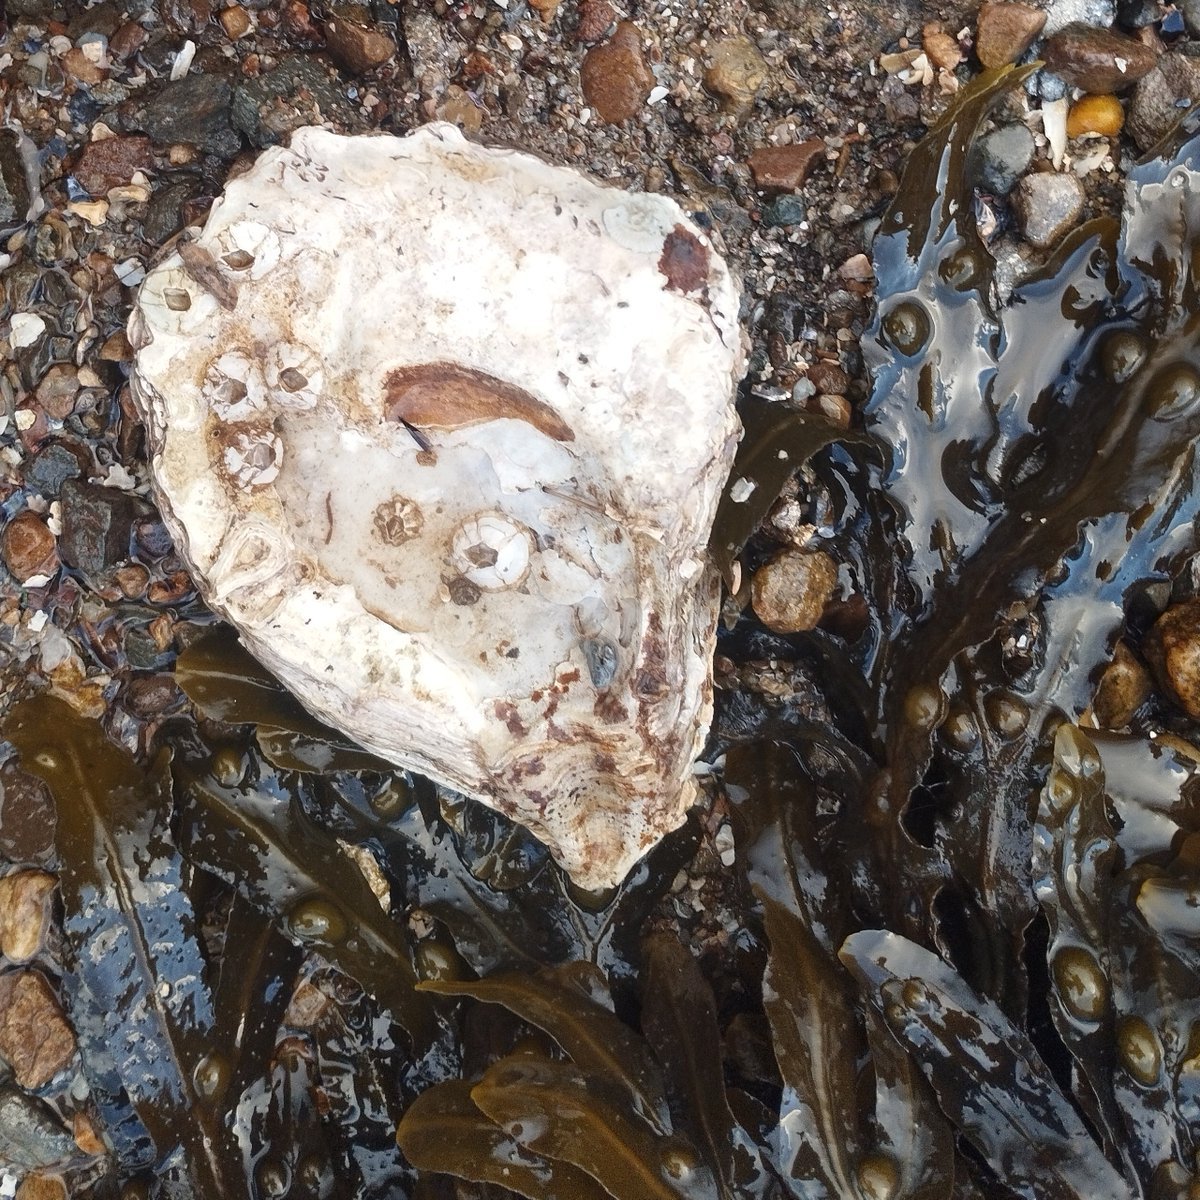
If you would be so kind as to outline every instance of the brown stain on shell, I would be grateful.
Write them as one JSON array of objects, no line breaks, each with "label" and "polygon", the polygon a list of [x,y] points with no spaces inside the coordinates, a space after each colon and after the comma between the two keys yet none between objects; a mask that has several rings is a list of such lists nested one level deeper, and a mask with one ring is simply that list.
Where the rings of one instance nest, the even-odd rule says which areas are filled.
[{"label": "brown stain on shell", "polygon": [[552,408],[523,389],[477,370],[448,362],[435,362],[394,369],[385,377],[384,412],[387,420],[402,422],[419,430],[436,429],[451,431],[494,420],[508,418],[526,422],[551,439],[562,442],[574,441],[574,432]]},{"label": "brown stain on shell", "polygon": [[664,239],[663,249],[657,265],[660,271],[666,278],[668,287],[685,294],[698,291],[706,284],[709,272],[709,252],[696,236],[678,223]]}]

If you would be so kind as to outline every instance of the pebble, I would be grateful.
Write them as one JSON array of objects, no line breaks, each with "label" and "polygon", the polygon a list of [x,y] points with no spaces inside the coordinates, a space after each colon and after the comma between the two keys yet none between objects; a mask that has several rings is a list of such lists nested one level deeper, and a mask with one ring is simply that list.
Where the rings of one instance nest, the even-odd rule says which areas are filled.
[{"label": "pebble", "polygon": [[1200,98],[1200,60],[1178,53],[1169,53],[1160,58],[1155,68],[1138,83],[1131,100],[1126,120],[1128,131],[1141,150],[1149,151],[1172,129],[1188,106]]},{"label": "pebble", "polygon": [[385,33],[341,16],[335,16],[327,20],[324,27],[326,44],[329,53],[338,64],[353,75],[364,75],[380,67],[395,55],[396,45],[393,39]]},{"label": "pebble", "polygon": [[1200,36],[1200,0],[1183,0],[1181,7],[1187,30],[1193,37]]},{"label": "pebble", "polygon": [[439,119],[455,124],[469,134],[480,132],[483,120],[483,112],[466,91],[456,85],[451,84],[447,88],[444,96],[437,108],[437,115]]},{"label": "pebble", "polygon": [[1200,719],[1200,599],[1193,599],[1168,608],[1159,618],[1143,641],[1142,650],[1156,681],[1164,692],[1193,719]]},{"label": "pebble", "polygon": [[24,221],[31,202],[31,195],[19,147],[18,135],[11,129],[0,130],[0,225],[9,225]]},{"label": "pebble", "polygon": [[1067,121],[1067,133],[1069,138],[1075,138],[1088,134],[1097,134],[1106,138],[1116,138],[1124,125],[1124,111],[1119,100],[1114,95],[1088,95],[1071,107]]},{"label": "pebble", "polygon": [[140,135],[125,135],[90,141],[83,148],[70,173],[91,196],[104,196],[110,188],[130,183],[136,172],[147,170],[153,166],[153,152],[150,138]]},{"label": "pebble", "polygon": [[811,138],[801,143],[778,146],[763,146],[753,151],[749,156],[748,163],[757,186],[765,190],[776,191],[794,191],[802,185],[813,167],[824,155],[826,148],[824,140],[820,138]]},{"label": "pebble", "polygon": [[49,368],[38,384],[35,393],[38,404],[47,417],[58,420],[64,420],[73,413],[80,388],[77,369],[73,365],[65,363],[58,363]]},{"label": "pebble", "polygon": [[1115,730],[1127,726],[1136,712],[1151,694],[1151,682],[1147,670],[1124,643],[1118,643],[1111,662],[1102,675],[1093,703],[1093,713],[1100,728]]},{"label": "pebble", "polygon": [[1155,53],[1141,42],[1110,31],[1074,22],[1046,40],[1042,55],[1047,69],[1071,85],[1091,94],[1109,94],[1130,87],[1153,69],[1157,60]]},{"label": "pebble", "polygon": [[158,145],[185,143],[224,159],[231,159],[241,148],[241,140],[230,124],[230,114],[233,89],[226,79],[211,74],[192,74],[164,87],[148,99],[135,104],[123,113],[129,125],[144,132]]},{"label": "pebble", "polygon": [[806,220],[806,210],[803,201],[795,195],[783,194],[776,197],[763,207],[762,214],[762,224],[767,227],[786,227],[799,224]]},{"label": "pebble", "polygon": [[0,852],[12,862],[48,865],[53,861],[56,814],[53,800],[47,787],[39,778],[23,770],[10,761],[0,768]]},{"label": "pebble", "polygon": [[985,67],[992,68],[1014,63],[1027,51],[1046,24],[1046,13],[1042,10],[1023,3],[983,3],[980,8],[977,19],[975,49],[976,56]]},{"label": "pebble", "polygon": [[922,30],[922,46],[930,62],[936,67],[946,70],[952,70],[959,65],[963,57],[962,50],[956,38],[945,32],[939,24],[927,24]]},{"label": "pebble", "polygon": [[1043,249],[1055,246],[1078,221],[1085,202],[1085,192],[1082,184],[1076,175],[1046,172],[1023,176],[1014,191],[1014,206],[1025,238],[1034,246]]},{"label": "pebble", "polygon": [[1034,157],[1035,143],[1032,133],[1023,123],[999,126],[979,139],[975,150],[979,183],[983,191],[1002,197],[1008,194],[1028,169]]},{"label": "pebble", "polygon": [[78,82],[90,87],[94,87],[103,83],[107,78],[108,70],[97,63],[81,47],[72,47],[63,56],[60,61],[64,71]]},{"label": "pebble", "polygon": [[77,478],[82,474],[88,459],[87,451],[81,447],[75,450],[62,443],[51,442],[44,445],[28,463],[25,473],[25,482],[27,487],[44,497],[55,497],[66,479]]},{"label": "pebble", "polygon": [[785,550],[756,571],[751,582],[751,601],[754,611],[765,626],[776,632],[786,634],[811,630],[816,627],[836,587],[838,571],[836,563],[823,551]]},{"label": "pebble", "polygon": [[0,878],[0,953],[12,963],[24,964],[43,951],[50,918],[53,893],[57,883],[55,876],[41,870],[19,870]]},{"label": "pebble", "polygon": [[58,1174],[33,1172],[24,1177],[16,1192],[13,1200],[66,1200],[67,1189],[62,1177]]},{"label": "pebble", "polygon": [[607,124],[618,124],[635,116],[643,107],[656,81],[643,54],[641,34],[633,23],[622,20],[609,40],[593,47],[585,55],[580,68],[581,87],[586,101]]},{"label": "pebble", "polygon": [[76,1053],[75,1035],[64,1018],[55,992],[40,971],[21,969],[0,974],[0,1055],[10,1064],[18,1086],[33,1090],[43,1087],[70,1064]]},{"label": "pebble", "polygon": [[249,15],[246,10],[239,5],[235,4],[223,9],[219,15],[219,21],[227,37],[232,41],[236,41],[250,31],[252,23]]},{"label": "pebble", "polygon": [[366,124],[358,109],[349,103],[342,88],[318,59],[305,54],[281,55],[275,66],[252,79],[243,80],[233,91],[230,116],[234,128],[243,132],[254,147],[263,148],[278,144],[297,128],[318,121],[327,122],[346,132],[360,132]]},{"label": "pebble", "polygon": [[710,49],[709,60],[703,79],[707,90],[722,100],[722,107],[735,114],[743,114],[749,111],[767,79],[767,63],[754,43],[746,36],[718,40]]},{"label": "pebble", "polygon": [[592,45],[599,42],[608,35],[616,19],[616,13],[609,0],[580,0],[575,38],[578,44]]},{"label": "pebble", "polygon": [[1047,17],[1044,33],[1048,38],[1069,24],[1076,22],[1106,29],[1112,26],[1116,17],[1116,0],[1051,0],[1046,7]]},{"label": "pebble", "polygon": [[0,554],[7,569],[19,583],[52,575],[58,570],[59,560],[54,537],[40,516],[30,511],[23,511],[6,523],[0,538]]},{"label": "pebble", "polygon": [[49,1107],[40,1100],[23,1094],[10,1086],[0,1087],[0,1161],[26,1169],[48,1167],[72,1157],[76,1148],[74,1140]]},{"label": "pebble", "polygon": [[131,496],[119,490],[69,479],[61,488],[62,516],[62,533],[59,540],[59,552],[66,563],[93,580],[112,567],[128,559],[131,528],[135,519],[143,514],[138,502]]},{"label": "pebble", "polygon": [[819,393],[836,396],[845,396],[849,385],[849,379],[846,372],[836,363],[825,360],[819,360],[810,367],[807,377]]}]

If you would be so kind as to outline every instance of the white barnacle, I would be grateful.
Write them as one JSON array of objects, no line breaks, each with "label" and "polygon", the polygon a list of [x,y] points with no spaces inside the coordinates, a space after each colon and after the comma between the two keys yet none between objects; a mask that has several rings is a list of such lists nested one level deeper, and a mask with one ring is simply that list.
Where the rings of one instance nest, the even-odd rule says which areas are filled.
[{"label": "white barnacle", "polygon": [[205,375],[202,393],[214,413],[224,421],[233,423],[249,420],[263,411],[266,404],[266,395],[261,367],[244,353],[235,350],[227,352],[211,363]]},{"label": "white barnacle", "polygon": [[658,197],[651,194],[623,195],[603,211],[602,220],[606,232],[622,247],[640,253],[661,254],[665,238],[679,222],[658,202]]},{"label": "white barnacle", "polygon": [[272,348],[266,362],[265,379],[266,385],[274,395],[275,402],[283,409],[305,409],[314,407],[324,386],[324,368],[318,355],[307,346],[293,342],[280,342]]},{"label": "white barnacle", "polygon": [[224,450],[223,461],[226,470],[238,487],[244,490],[264,487],[274,482],[278,477],[284,453],[282,440],[274,430],[268,427],[248,427],[236,429],[229,438]]},{"label": "white barnacle", "polygon": [[279,261],[281,254],[281,242],[278,234],[266,224],[253,220],[239,220],[225,227],[216,238],[216,254],[231,271],[246,274],[256,280],[271,270]]},{"label": "white barnacle", "polygon": [[450,552],[451,565],[459,574],[480,589],[489,592],[500,591],[515,587],[522,583],[529,571],[533,542],[529,529],[499,511],[476,514],[465,521],[454,531]]}]

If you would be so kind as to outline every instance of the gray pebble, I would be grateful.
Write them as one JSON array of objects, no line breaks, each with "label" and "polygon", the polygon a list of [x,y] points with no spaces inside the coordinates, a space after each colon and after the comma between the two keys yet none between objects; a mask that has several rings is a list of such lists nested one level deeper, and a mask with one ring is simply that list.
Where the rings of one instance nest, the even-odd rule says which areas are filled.
[{"label": "gray pebble", "polygon": [[981,189],[995,195],[1007,195],[1029,167],[1035,151],[1035,143],[1032,134],[1023,124],[1009,124],[993,130],[979,139],[976,150],[978,179]]},{"label": "gray pebble", "polygon": [[777,197],[764,207],[762,215],[762,225],[769,227],[783,227],[800,224],[806,219],[806,211],[803,202],[798,196],[785,194]]},{"label": "gray pebble", "polygon": [[1190,104],[1200,99],[1200,60],[1176,53],[1170,53],[1163,56],[1152,71],[1137,83],[1129,108],[1126,125],[1135,142],[1144,151],[1150,150],[1177,122]]},{"label": "gray pebble", "polygon": [[143,131],[159,144],[185,143],[222,158],[231,159],[241,148],[241,140],[230,124],[231,86],[227,80],[214,75],[194,74],[175,82],[169,82],[156,94],[126,113],[126,122],[132,128]]},{"label": "gray pebble", "polygon": [[1048,248],[1056,245],[1077,222],[1082,211],[1085,199],[1084,187],[1076,175],[1045,172],[1028,175],[1021,179],[1014,192],[1014,205],[1025,239],[1038,248]]},{"label": "gray pebble", "polygon": [[0,1090],[0,1160],[28,1170],[49,1167],[72,1157],[76,1150],[75,1141],[45,1104],[10,1087],[5,1087]]},{"label": "gray pebble", "polygon": [[62,531],[58,544],[60,557],[91,580],[128,559],[132,526],[135,520],[149,512],[149,507],[134,497],[115,488],[68,480],[61,485]]},{"label": "gray pebble", "polygon": [[1047,22],[1042,32],[1043,36],[1048,38],[1072,22],[1077,22],[1106,29],[1112,26],[1116,15],[1116,0],[1052,0],[1047,7]]},{"label": "gray pebble", "polygon": [[[348,101],[343,86],[323,68],[319,61],[302,55],[283,55],[276,67],[238,85],[234,91],[232,103],[232,123],[255,147],[264,148],[280,143],[298,127],[328,120],[346,133],[363,130],[364,122],[356,107]],[[306,98],[301,103],[295,98],[302,95]]]}]

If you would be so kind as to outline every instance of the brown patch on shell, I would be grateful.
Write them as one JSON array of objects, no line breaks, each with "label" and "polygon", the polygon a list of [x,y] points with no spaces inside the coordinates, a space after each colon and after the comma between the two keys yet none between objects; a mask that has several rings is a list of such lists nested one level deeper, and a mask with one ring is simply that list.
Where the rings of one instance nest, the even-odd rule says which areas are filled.
[{"label": "brown patch on shell", "polygon": [[455,430],[489,421],[506,418],[524,421],[555,441],[574,441],[574,432],[552,408],[523,389],[477,370],[447,362],[436,362],[394,369],[385,379],[384,410],[386,418],[419,429]]},{"label": "brown patch on shell", "polygon": [[696,236],[679,224],[665,238],[662,252],[657,266],[667,280],[668,287],[685,294],[700,290],[707,282],[709,270],[709,252]]}]

